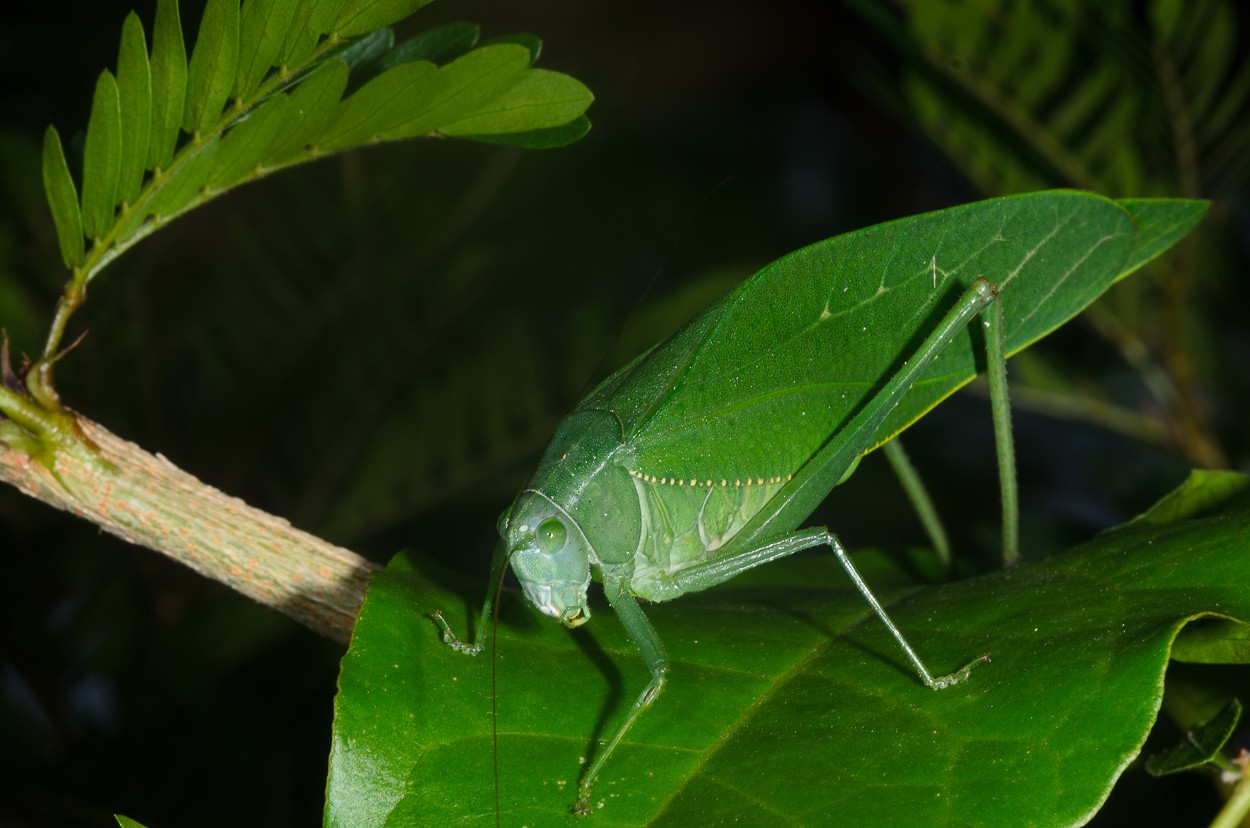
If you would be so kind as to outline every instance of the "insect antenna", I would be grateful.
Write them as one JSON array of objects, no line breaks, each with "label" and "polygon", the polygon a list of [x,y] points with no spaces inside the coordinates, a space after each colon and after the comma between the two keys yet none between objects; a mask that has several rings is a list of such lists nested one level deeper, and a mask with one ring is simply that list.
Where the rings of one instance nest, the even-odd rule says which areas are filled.
[{"label": "insect antenna", "polygon": [[609,356],[622,339],[623,335],[638,314],[666,271],[696,217],[701,214],[704,206],[714,194],[725,187],[738,176],[734,171],[709,187],[700,195],[697,201],[689,210],[681,226],[673,236],[672,240],[658,265],[654,269],[652,275],[621,323],[617,327],[615,336],[602,353],[574,399],[580,399],[588,392],[595,378],[600,376]]},{"label": "insect antenna", "polygon": [[500,828],[501,824],[499,751],[498,745],[497,676],[497,649],[499,606],[502,595],[503,582],[507,567],[505,560],[504,570],[497,582],[492,611],[491,654],[491,709],[495,813],[496,828]]}]

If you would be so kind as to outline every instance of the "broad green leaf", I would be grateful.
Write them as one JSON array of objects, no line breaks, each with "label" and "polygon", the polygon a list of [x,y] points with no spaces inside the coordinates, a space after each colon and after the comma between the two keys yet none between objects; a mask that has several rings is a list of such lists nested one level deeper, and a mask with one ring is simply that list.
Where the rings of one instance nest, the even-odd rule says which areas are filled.
[{"label": "broad green leaf", "polygon": [[1150,757],[1146,764],[1147,771],[1153,775],[1159,776],[1189,770],[1203,766],[1219,756],[1223,748],[1236,731],[1242,710],[1240,702],[1234,698],[1228,702],[1214,718],[1190,731],[1183,740],[1164,752]]},{"label": "broad green leaf", "polygon": [[234,96],[241,99],[250,98],[277,60],[298,5],[298,0],[246,0],[243,6],[240,19],[239,56]]},{"label": "broad green leaf", "polygon": [[349,0],[344,4],[340,1],[341,9],[333,26],[333,31],[341,37],[354,37],[392,24],[404,19],[417,10],[428,4],[432,0]]},{"label": "broad green leaf", "polygon": [[147,166],[151,169],[164,169],[170,164],[176,146],[184,109],[187,79],[187,62],[180,22],[177,0],[158,0],[154,25],[152,59],[152,127]]},{"label": "broad green leaf", "polygon": [[[609,825],[822,824],[845,818],[862,825],[978,826],[1079,824],[1095,811],[1141,746],[1156,717],[1171,643],[1184,624],[1207,613],[1250,620],[1250,498],[1243,490],[1198,516],[1169,523],[1131,523],[1051,559],[957,583],[925,587],[886,600],[895,619],[930,663],[945,670],[988,650],[993,659],[964,684],[936,693],[921,686],[890,638],[851,589],[830,556],[770,564],[795,570],[789,588],[727,586],[646,608],[670,654],[669,686],[615,755],[595,791],[596,821]],[[474,659],[446,648],[428,614],[442,609],[455,630],[467,632],[486,587],[448,574],[417,555],[403,554],[373,581],[340,674],[325,821],[326,826],[491,825],[494,815],[490,650]],[[576,823],[566,815],[583,763],[615,728],[645,679],[643,664],[607,605],[597,605],[591,623],[572,633],[539,614],[510,589],[502,597],[496,654],[501,824],[536,826]],[[1200,475],[1187,488],[1206,485]]]},{"label": "broad green leaf", "polygon": [[121,828],[145,828],[145,826],[136,820],[120,815],[115,815],[115,818]]},{"label": "broad green leaf", "polygon": [[470,23],[458,22],[444,25],[423,32],[397,45],[381,59],[380,65],[384,70],[404,63],[421,60],[439,63],[458,57],[472,49],[477,42],[480,35],[479,27]]},{"label": "broad green leaf", "polygon": [[214,168],[206,181],[208,188],[212,190],[225,189],[248,178],[255,172],[268,153],[284,123],[290,117],[291,101],[284,93],[274,96],[233,127],[223,138],[216,156]]},{"label": "broad green leaf", "polygon": [[1203,516],[1209,511],[1250,489],[1250,478],[1237,472],[1217,470],[1194,473],[1189,483],[1164,497],[1147,511],[1135,518],[1135,522],[1162,524],[1174,523],[1185,519]]},{"label": "broad green leaf", "polygon": [[103,71],[97,82],[84,146],[82,201],[83,229],[88,238],[100,239],[112,227],[121,170],[121,122],[119,96],[116,81],[111,73]]},{"label": "broad green leaf", "polygon": [[447,81],[433,64],[425,61],[417,61],[403,64],[387,71],[372,80],[339,105],[333,121],[318,142],[323,149],[338,149],[362,144],[412,118],[413,114],[427,111],[447,85]]},{"label": "broad green leaf", "polygon": [[1124,271],[1130,272],[1152,260],[1185,236],[1205,211],[1204,202],[1188,201],[1179,201],[1171,199],[1123,199],[1116,202],[1133,216],[1136,238],[1136,245]]},{"label": "broad green leaf", "polygon": [[1226,620],[1213,620],[1187,628],[1177,641],[1173,651],[1173,659],[1182,662],[1208,664],[1250,664],[1250,625]]},{"label": "broad green leaf", "polygon": [[208,133],[220,120],[223,110],[236,81],[236,71],[239,55],[239,0],[207,0],[195,46],[191,56],[188,73],[186,106],[183,115],[182,128],[192,134]]},{"label": "broad green leaf", "polygon": [[263,161],[267,166],[284,163],[319,137],[336,113],[336,107],[346,86],[348,75],[348,68],[342,61],[331,59],[321,66],[288,95],[291,101],[290,116],[284,123]]},{"label": "broad green leaf", "polygon": [[59,136],[54,127],[49,126],[45,132],[42,155],[42,176],[47,200],[52,214],[62,258],[67,267],[72,268],[81,263],[85,253],[82,217],[75,185],[67,165]]},{"label": "broad green leaf", "polygon": [[142,24],[135,12],[131,12],[124,22],[118,61],[118,73],[117,78],[121,118],[121,141],[122,155],[118,201],[130,204],[139,192],[147,165],[152,127],[152,84],[149,62]]}]

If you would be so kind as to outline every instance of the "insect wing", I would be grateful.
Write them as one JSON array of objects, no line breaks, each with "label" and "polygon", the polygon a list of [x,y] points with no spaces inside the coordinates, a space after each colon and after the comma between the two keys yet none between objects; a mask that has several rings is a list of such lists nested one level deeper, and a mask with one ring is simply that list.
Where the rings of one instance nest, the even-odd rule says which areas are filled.
[{"label": "insect wing", "polygon": [[[882,386],[972,281],[980,275],[998,283],[1007,314],[1008,353],[1017,351],[1074,316],[1129,271],[1138,241],[1133,215],[1112,200],[1075,192],[1048,192],[986,201],[868,228],[811,245],[765,267],[670,338],[600,386],[581,406],[614,410],[622,422],[631,470],[649,479],[718,485],[785,479],[835,434]],[[980,333],[969,330],[948,346],[886,422],[870,449],[897,433],[976,375],[983,348]]]}]

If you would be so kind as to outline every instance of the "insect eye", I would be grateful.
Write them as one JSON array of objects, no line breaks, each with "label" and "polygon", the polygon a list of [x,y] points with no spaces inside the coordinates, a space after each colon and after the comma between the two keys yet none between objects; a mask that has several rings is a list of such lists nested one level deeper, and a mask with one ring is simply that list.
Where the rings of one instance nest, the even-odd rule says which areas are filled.
[{"label": "insect eye", "polygon": [[567,537],[567,530],[561,521],[556,518],[547,518],[540,523],[536,531],[536,539],[539,549],[546,554],[553,554],[564,547]]}]

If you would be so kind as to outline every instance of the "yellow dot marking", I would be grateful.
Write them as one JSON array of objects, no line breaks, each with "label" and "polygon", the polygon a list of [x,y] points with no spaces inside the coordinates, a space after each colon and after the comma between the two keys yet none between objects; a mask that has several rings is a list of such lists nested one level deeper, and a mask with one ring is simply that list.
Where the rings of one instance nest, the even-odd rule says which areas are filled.
[{"label": "yellow dot marking", "polygon": [[[652,475],[648,475],[638,471],[630,470],[630,474],[637,478],[653,484],[712,488],[717,486],[726,487],[732,485],[727,478],[722,478],[719,482],[713,479],[708,479],[701,481],[696,478],[689,479],[673,477],[659,477]],[[781,484],[792,480],[792,475],[765,477],[754,478],[736,479],[731,483],[734,487],[772,485]]]}]

